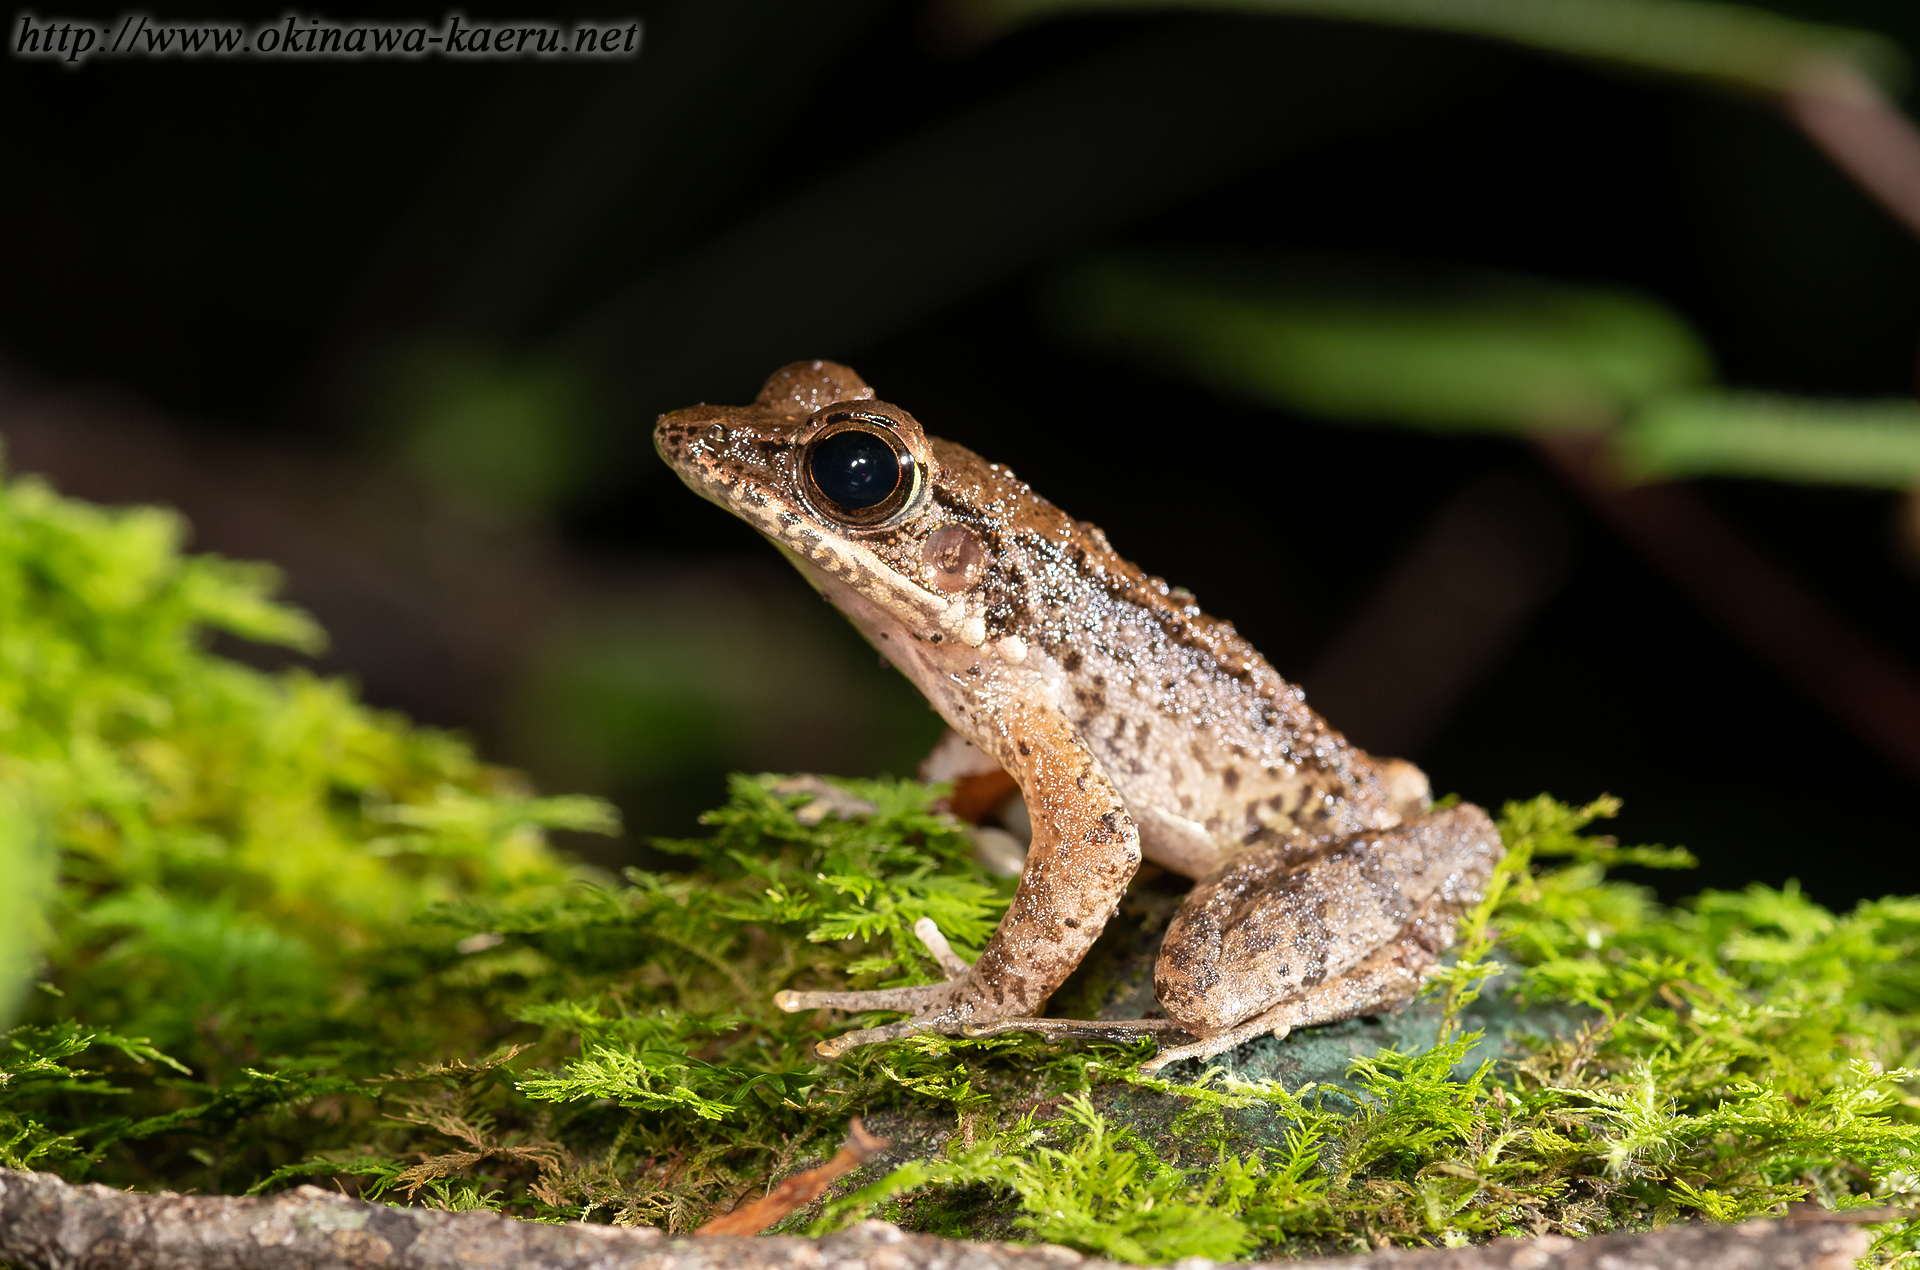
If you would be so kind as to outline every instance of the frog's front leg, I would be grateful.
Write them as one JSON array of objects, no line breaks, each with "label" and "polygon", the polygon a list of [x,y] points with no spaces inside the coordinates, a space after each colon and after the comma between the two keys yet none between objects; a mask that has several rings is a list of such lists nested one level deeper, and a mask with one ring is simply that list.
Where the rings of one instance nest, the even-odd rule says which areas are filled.
[{"label": "frog's front leg", "polygon": [[788,1012],[825,1007],[850,1010],[897,1009],[914,1013],[908,1020],[853,1032],[816,1046],[821,1057],[835,1058],[855,1047],[922,1031],[961,1034],[971,1025],[1035,1015],[1078,964],[1116,909],[1140,860],[1138,832],[1120,797],[1084,739],[1059,711],[1040,706],[1011,706],[1000,719],[1002,760],[1018,781],[1033,818],[1034,835],[1017,893],[997,929],[971,967],[917,930],[950,976],[948,983],[870,992],[816,993],[782,992],[775,1003]]}]

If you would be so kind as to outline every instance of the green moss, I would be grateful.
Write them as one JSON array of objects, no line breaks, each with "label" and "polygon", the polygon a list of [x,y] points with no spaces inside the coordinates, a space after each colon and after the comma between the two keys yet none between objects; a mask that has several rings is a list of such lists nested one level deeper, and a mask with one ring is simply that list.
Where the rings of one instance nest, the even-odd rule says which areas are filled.
[{"label": "green moss", "polygon": [[[1511,852],[1425,1002],[1377,1026],[1355,1023],[1249,1047],[1206,1071],[1143,1078],[1144,1047],[1050,1045],[1032,1037],[914,1038],[820,1065],[809,1043],[865,1020],[777,1012],[776,989],[928,982],[938,971],[909,931],[930,915],[967,955],[990,933],[1012,891],[974,866],[968,839],[918,784],[736,777],[705,838],[662,844],[682,867],[612,879],[569,866],[545,844],[548,827],[609,828],[608,812],[590,800],[538,798],[454,739],[366,709],[337,681],[249,669],[207,650],[213,630],[312,647],[312,624],[272,602],[265,572],[178,554],[179,522],[157,511],[103,512],[20,481],[0,489],[0,794],[20,840],[59,857],[40,968],[4,947],[13,979],[44,978],[0,1048],[0,1163],[132,1186],[265,1191],[315,1177],[394,1202],[690,1227],[830,1152],[856,1113],[898,1140],[893,1152],[784,1227],[825,1229],[875,1210],[923,1230],[1057,1241],[1130,1261],[1440,1243],[1550,1230],[1584,1234],[1699,1215],[1732,1221],[1800,1198],[1840,1207],[1900,1200],[1913,1185],[1920,1137],[1905,1091],[1920,1024],[1920,900],[1882,900],[1836,916],[1791,889],[1707,894],[1676,910],[1605,874],[1611,866],[1686,864],[1683,852],[1618,846],[1587,831],[1613,804],[1510,803],[1501,822]],[[1141,889],[1061,1003],[1091,1013],[1134,987],[1173,897]],[[1268,1080],[1332,1038],[1356,1047],[1331,1068]],[[1481,1031],[1526,1009],[1556,1029]],[[1915,1231],[1893,1224],[1881,1253],[1911,1255]]]},{"label": "green moss", "polygon": [[[322,643],[312,620],[271,600],[271,570],[179,553],[186,526],[162,509],[107,510],[61,498],[30,478],[0,486],[0,865],[6,866],[5,903],[19,907],[57,852],[58,884],[41,926],[21,913],[0,945],[0,990],[37,974],[20,933],[43,934],[47,990],[34,995],[0,1065],[0,1138],[16,1161],[66,1154],[116,1180],[208,1187],[252,1177],[306,1148],[313,1135],[255,1110],[338,1093],[325,1084],[505,1030],[479,998],[439,992],[430,977],[459,956],[448,939],[417,922],[438,901],[558,892],[578,876],[544,844],[544,828],[610,829],[611,812],[591,799],[533,799],[515,775],[481,764],[462,741],[359,705],[349,686],[296,671],[270,675],[208,652],[216,632],[307,651]],[[174,1054],[186,1080],[155,1057]],[[147,1138],[138,1153],[113,1146]]]},{"label": "green moss", "polygon": [[[898,1201],[924,1189],[988,1182],[1014,1191],[1027,1215],[1015,1223],[1087,1250],[1144,1262],[1189,1255],[1178,1234],[1156,1240],[1152,1227],[1114,1243],[1114,1205],[1149,1213],[1171,1201],[1202,1204],[1221,1219],[1211,1248],[1302,1253],[1387,1242],[1440,1243],[1551,1231],[1581,1235],[1696,1216],[1737,1221],[1804,1198],[1832,1207],[1878,1204],[1909,1189],[1920,1137],[1899,1088],[1916,1074],[1900,1067],[1916,1038],[1911,991],[1912,902],[1882,900],[1837,918],[1790,889],[1706,894],[1681,911],[1661,909],[1645,891],[1604,879],[1607,864],[1685,864],[1681,852],[1620,847],[1578,832],[1613,803],[1574,809],[1543,798],[1507,806],[1501,828],[1511,850],[1485,904],[1463,923],[1460,958],[1433,983],[1443,1040],[1418,1054],[1385,1050],[1354,1062],[1343,1081],[1292,1087],[1212,1069],[1195,1083],[1139,1078],[1128,1062],[1109,1058],[1087,1068],[1094,1090],[1117,1083],[1190,1105],[1172,1124],[1164,1154],[1111,1131],[1088,1106],[1038,1128],[1022,1119],[933,1161],[910,1164],[830,1209],[829,1224],[890,1201],[910,1221],[913,1208]],[[1595,1013],[1571,1035],[1535,1042],[1507,1060],[1461,1069],[1480,1036],[1452,1026],[1488,977],[1514,972],[1518,1000],[1581,1002]],[[1061,1160],[1039,1144],[1054,1137],[1102,1158],[1077,1162],[1076,1205],[1034,1180],[1059,1174]],[[1157,1178],[1157,1191],[1097,1181],[1121,1175]],[[1913,1234],[1898,1224],[1885,1234],[1885,1250],[1907,1249]],[[1524,964],[1486,958],[1497,941]],[[1117,1099],[1116,1112],[1139,1114],[1139,1099]],[[1541,856],[1568,858],[1559,868],[1538,868]]]}]

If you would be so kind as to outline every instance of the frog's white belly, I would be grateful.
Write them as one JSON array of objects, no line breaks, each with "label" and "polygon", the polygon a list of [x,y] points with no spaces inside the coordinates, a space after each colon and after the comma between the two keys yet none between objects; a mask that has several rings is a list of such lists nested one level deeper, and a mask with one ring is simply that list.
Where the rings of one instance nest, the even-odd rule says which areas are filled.
[{"label": "frog's white belly", "polygon": [[1229,854],[1198,822],[1148,804],[1136,804],[1129,798],[1128,811],[1134,816],[1140,832],[1142,854],[1147,860],[1178,874],[1197,879],[1213,873],[1227,861]]}]

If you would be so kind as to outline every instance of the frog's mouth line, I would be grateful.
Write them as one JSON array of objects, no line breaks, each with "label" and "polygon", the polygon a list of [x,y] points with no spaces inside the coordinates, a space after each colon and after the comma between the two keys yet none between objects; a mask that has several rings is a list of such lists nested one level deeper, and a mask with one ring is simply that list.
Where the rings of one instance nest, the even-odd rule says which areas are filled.
[{"label": "frog's mouth line", "polygon": [[[807,535],[820,550],[808,552],[803,544],[762,531],[764,535],[818,593],[832,600],[827,581],[854,594],[918,637],[937,644],[950,639],[976,647],[984,640],[984,620],[966,600],[937,593],[896,572],[865,543],[811,532]],[[845,613],[846,605],[835,602]]]},{"label": "frog's mouth line", "polygon": [[[825,580],[831,577],[919,638],[935,645],[949,641],[977,648],[986,638],[984,614],[977,602],[935,591],[892,567],[877,551],[870,535],[840,533],[793,491],[793,480],[774,466],[758,462],[726,468],[724,457],[689,428],[672,433],[656,431],[656,446],[663,460],[694,493],[748,523],[786,557],[816,591],[826,595]],[[926,505],[928,480],[907,517],[917,515]]]},{"label": "frog's mouth line", "polygon": [[962,639],[969,615],[948,596],[934,592],[888,566],[870,546],[857,537],[842,535],[795,509],[806,505],[769,480],[737,475],[725,479],[707,469],[692,455],[663,453],[663,457],[691,490],[752,526],[788,560],[815,591],[826,595],[823,578],[833,577],[856,592],[866,595],[896,621],[932,639]]}]

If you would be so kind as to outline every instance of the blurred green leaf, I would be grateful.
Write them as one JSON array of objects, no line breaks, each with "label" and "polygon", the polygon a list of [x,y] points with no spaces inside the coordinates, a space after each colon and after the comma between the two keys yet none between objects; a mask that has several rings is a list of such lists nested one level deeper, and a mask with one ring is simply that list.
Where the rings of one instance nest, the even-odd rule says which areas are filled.
[{"label": "blurred green leaf", "polygon": [[384,426],[398,435],[403,462],[451,501],[511,517],[546,510],[579,479],[591,408],[582,376],[557,361],[512,361],[468,348],[429,343],[408,348],[394,357],[385,380]]},{"label": "blurred green leaf", "polygon": [[1683,0],[956,0],[952,7],[954,25],[974,38],[987,38],[1013,28],[1051,18],[1106,12],[1191,11],[1318,17],[1430,29],[1503,40],[1546,51],[1722,82],[1767,93],[1794,89],[1816,60],[1839,60],[1885,86],[1897,87],[1905,75],[1904,57],[1890,41],[1871,33],[1800,21],[1740,5]]},{"label": "blurred green leaf", "polygon": [[356,962],[357,949],[412,938],[412,918],[431,903],[566,883],[572,871],[546,847],[545,828],[611,829],[611,810],[586,801],[531,799],[512,775],[482,765],[462,741],[365,708],[346,685],[296,670],[271,675],[214,655],[206,647],[213,629],[308,648],[322,639],[311,618],[273,599],[274,570],[179,552],[186,530],[178,516],[157,508],[106,509],[63,498],[32,477],[0,484],[0,907],[0,1005],[11,1006],[26,973],[36,885],[57,848],[60,890],[47,912],[49,977],[62,991],[88,999],[94,1023],[149,1037],[204,1072],[228,1072],[242,1056],[222,1040],[224,1032],[309,1037],[330,1026],[329,1010],[351,1011],[377,968]]},{"label": "blurred green leaf", "polygon": [[55,856],[43,818],[36,814],[24,792],[0,781],[0,1027],[11,1019],[36,969],[39,946],[45,936],[41,908],[52,889]]},{"label": "blurred green leaf", "polygon": [[609,793],[630,810],[636,834],[685,833],[715,798],[721,771],[810,767],[824,771],[909,770],[937,739],[941,722],[904,676],[872,676],[873,654],[797,580],[765,569],[727,578],[711,570],[701,575],[660,572],[644,591],[613,600],[552,633],[537,650],[506,714],[511,752],[537,759],[549,779]]},{"label": "blurred green leaf", "polygon": [[1042,302],[1068,339],[1110,353],[1130,355],[1233,396],[1335,418],[1449,429],[1532,431],[1555,426],[1604,426],[1622,410],[1710,380],[1710,363],[1700,342],[1683,321],[1656,302],[1622,292],[1554,285],[1495,275],[1417,275],[1270,257],[1166,253],[1099,257],[1070,266],[1052,281]]},{"label": "blurred green leaf", "polygon": [[1920,403],[1903,399],[1857,402],[1808,400],[1758,394],[1725,392],[1684,394],[1654,402],[1622,431],[1619,442],[1629,474],[1649,480],[1715,475],[1900,488],[1920,485]]},{"label": "blurred green leaf", "polygon": [[1067,339],[1112,355],[1133,357],[1231,396],[1324,417],[1422,428],[1531,434],[1570,427],[1611,430],[1624,472],[1637,479],[1660,480],[1712,475],[1899,488],[1920,484],[1920,405],[1910,400],[1826,401],[1712,389],[1709,356],[1683,320],[1654,301],[1619,292],[1493,275],[1449,274],[1270,256],[1170,252],[1101,256],[1069,266],[1048,283],[1042,303]]}]

